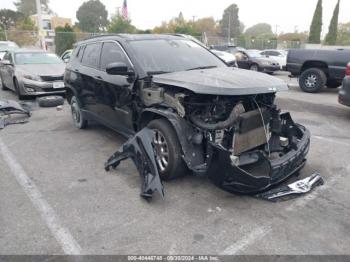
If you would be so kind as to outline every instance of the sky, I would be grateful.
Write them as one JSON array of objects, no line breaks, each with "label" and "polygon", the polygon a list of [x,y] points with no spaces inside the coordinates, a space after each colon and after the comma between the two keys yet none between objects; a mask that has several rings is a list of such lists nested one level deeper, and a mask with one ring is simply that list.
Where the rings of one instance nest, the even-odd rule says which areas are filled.
[{"label": "sky", "polygon": [[[316,6],[317,0],[215,0],[128,0],[128,8],[132,22],[137,28],[144,29],[151,29],[165,21],[177,16],[181,11],[186,19],[196,19],[204,17],[212,16],[217,20],[221,19],[223,11],[226,7],[233,3],[237,4],[240,10],[239,12],[240,20],[245,24],[246,28],[255,24],[263,22],[271,24],[275,33],[277,27],[277,33],[286,32],[292,32],[296,29],[299,31],[308,31],[310,26],[313,14]],[[85,0],[50,0],[50,8],[60,16],[71,18],[75,22],[76,11]],[[330,20],[332,16],[337,0],[323,0],[323,35],[327,33]],[[341,0],[339,22],[350,22],[350,0]],[[117,8],[122,6],[123,0],[101,0],[108,10],[109,16],[116,12]],[[0,8],[7,8],[14,9],[13,0],[0,0]]]}]

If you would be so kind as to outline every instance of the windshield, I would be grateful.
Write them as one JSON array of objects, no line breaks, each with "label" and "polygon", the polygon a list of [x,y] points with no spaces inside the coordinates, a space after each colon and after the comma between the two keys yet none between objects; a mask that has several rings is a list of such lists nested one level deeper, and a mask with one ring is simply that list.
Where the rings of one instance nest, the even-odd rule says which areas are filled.
[{"label": "windshield", "polygon": [[35,52],[29,53],[19,53],[15,55],[15,58],[16,64],[22,65],[25,64],[62,64],[63,62],[61,59],[54,54],[46,53]]},{"label": "windshield", "polygon": [[162,40],[152,40],[130,41],[130,43],[136,54],[138,60],[145,71],[150,74],[183,71],[187,70],[203,68],[226,67],[226,64],[224,63],[214,55],[204,48],[192,41],[188,40]]},{"label": "windshield", "polygon": [[261,56],[260,51],[256,50],[246,50],[245,52],[247,53],[249,57],[257,58],[262,57],[262,54]]}]

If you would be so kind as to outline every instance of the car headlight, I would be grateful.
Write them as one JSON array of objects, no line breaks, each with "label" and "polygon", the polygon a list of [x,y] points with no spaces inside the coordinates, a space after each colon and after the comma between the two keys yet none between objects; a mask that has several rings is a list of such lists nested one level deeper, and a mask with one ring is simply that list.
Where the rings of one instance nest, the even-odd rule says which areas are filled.
[{"label": "car headlight", "polygon": [[36,75],[23,74],[23,78],[35,81],[42,81],[40,77]]}]

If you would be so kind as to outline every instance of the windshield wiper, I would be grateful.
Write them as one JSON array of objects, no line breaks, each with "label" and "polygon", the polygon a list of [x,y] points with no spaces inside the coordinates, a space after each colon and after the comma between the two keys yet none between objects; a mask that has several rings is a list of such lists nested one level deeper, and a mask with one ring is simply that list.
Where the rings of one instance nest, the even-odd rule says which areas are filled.
[{"label": "windshield wiper", "polygon": [[198,70],[202,69],[206,69],[217,68],[217,66],[203,66],[201,67],[197,67],[185,70],[187,71]]},{"label": "windshield wiper", "polygon": [[171,73],[167,71],[150,71],[146,73],[151,76],[151,75],[155,75],[162,74]]}]

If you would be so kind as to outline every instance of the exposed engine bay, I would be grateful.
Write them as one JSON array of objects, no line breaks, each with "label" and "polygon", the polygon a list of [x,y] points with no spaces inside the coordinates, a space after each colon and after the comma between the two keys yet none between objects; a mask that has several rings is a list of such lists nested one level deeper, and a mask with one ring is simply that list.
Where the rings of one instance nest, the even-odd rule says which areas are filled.
[{"label": "exposed engine bay", "polygon": [[[183,152],[182,157],[188,168],[196,175],[206,175],[219,187],[230,192],[248,194],[253,194],[265,191],[272,186],[281,182],[297,172],[304,166],[310,143],[310,133],[305,127],[294,123],[289,113],[282,113],[275,104],[275,92],[248,95],[230,96],[208,95],[194,94],[176,87],[165,87],[153,86],[141,89],[140,97],[144,106],[153,112],[159,112],[171,122],[177,133]],[[106,163],[106,167],[113,166]]]}]

